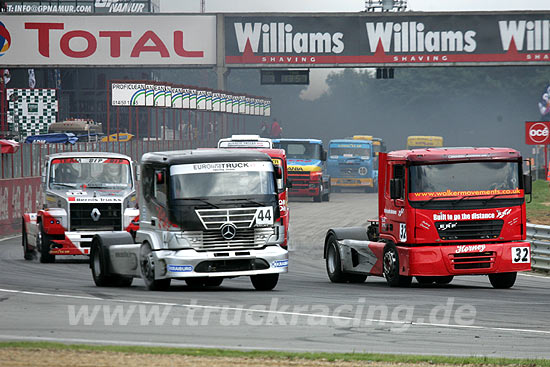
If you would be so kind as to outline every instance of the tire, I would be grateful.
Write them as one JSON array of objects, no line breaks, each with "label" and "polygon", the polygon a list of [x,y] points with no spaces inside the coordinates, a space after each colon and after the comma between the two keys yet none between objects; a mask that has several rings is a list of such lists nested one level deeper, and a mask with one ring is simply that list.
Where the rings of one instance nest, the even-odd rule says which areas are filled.
[{"label": "tire", "polygon": [[412,281],[412,276],[403,276],[399,274],[399,258],[396,246],[390,243],[391,244],[387,244],[384,250],[383,263],[383,272],[387,282],[390,287],[409,287]]},{"label": "tire", "polygon": [[28,248],[28,240],[24,219],[22,221],[22,243],[24,258],[26,260],[32,260],[35,258],[36,254],[37,253],[33,250],[35,249],[31,250]]},{"label": "tire", "polygon": [[512,287],[515,283],[517,277],[517,273],[515,272],[511,272],[507,273],[503,273],[489,274],[489,278],[490,282],[495,289],[507,289]]},{"label": "tire", "polygon": [[141,276],[145,284],[147,289],[153,291],[161,291],[166,290],[170,287],[171,279],[155,279],[154,268],[154,260],[152,255],[152,251],[150,245],[146,242],[144,242],[141,247],[140,252],[140,268]]},{"label": "tire", "polygon": [[330,190],[329,192],[323,195],[322,196],[322,201],[329,202],[330,200]]},{"label": "tire", "polygon": [[346,273],[341,270],[341,260],[339,252],[337,248],[336,240],[334,236],[330,236],[328,240],[329,244],[327,251],[326,260],[326,267],[327,273],[331,282],[336,283],[362,283],[366,281],[368,275],[360,274],[352,274]]},{"label": "tire", "polygon": [[186,284],[190,287],[194,288],[211,287],[216,287],[221,285],[224,279],[225,278],[219,277],[212,278],[208,277],[201,278],[203,277],[199,278],[189,278],[185,279]]},{"label": "tire", "polygon": [[261,291],[268,291],[274,289],[278,282],[279,277],[278,273],[274,274],[270,274],[254,275],[250,277],[252,284],[256,290]]},{"label": "tire", "polygon": [[439,285],[445,285],[451,283],[451,282],[454,278],[454,276],[450,275],[452,276],[441,276],[435,277],[435,283]]},{"label": "tire", "polygon": [[132,277],[128,277],[112,274],[109,273],[109,266],[104,249],[98,241],[93,241],[90,253],[90,266],[94,283],[99,287],[130,287],[134,279]]},{"label": "tire", "polygon": [[55,255],[52,255],[49,253],[50,249],[51,236],[47,235],[43,230],[42,222],[40,224],[38,238],[37,240],[40,253],[40,263],[55,263]]},{"label": "tire", "polygon": [[434,283],[435,279],[435,277],[429,276],[416,276],[416,279],[419,284],[424,285],[428,285]]}]

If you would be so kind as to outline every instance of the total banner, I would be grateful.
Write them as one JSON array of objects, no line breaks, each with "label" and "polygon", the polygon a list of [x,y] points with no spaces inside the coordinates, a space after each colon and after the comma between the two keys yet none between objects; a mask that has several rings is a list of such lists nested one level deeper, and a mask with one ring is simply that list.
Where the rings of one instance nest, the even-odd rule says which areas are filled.
[{"label": "total banner", "polygon": [[93,16],[79,15],[13,15],[4,13],[0,17],[0,32],[3,40],[1,60],[1,65],[22,67],[45,66],[104,66],[125,67],[138,65],[142,67],[149,66],[156,67],[166,65],[214,65],[216,61],[216,17],[212,15],[97,15]]},{"label": "total banner", "polygon": [[413,65],[501,65],[550,64],[550,12],[494,12],[488,13],[472,12],[459,14],[423,13],[384,14],[376,13],[325,15],[312,14],[304,15],[228,15],[224,16],[225,38],[225,61],[228,66],[244,66],[257,67],[261,65],[310,65],[329,66],[344,65],[348,66]]}]

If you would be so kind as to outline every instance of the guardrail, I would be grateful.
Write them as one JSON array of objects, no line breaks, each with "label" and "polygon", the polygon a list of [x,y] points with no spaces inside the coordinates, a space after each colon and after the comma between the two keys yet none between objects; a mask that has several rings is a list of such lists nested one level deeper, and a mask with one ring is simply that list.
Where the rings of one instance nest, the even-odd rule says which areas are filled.
[{"label": "guardrail", "polygon": [[531,265],[533,270],[543,270],[549,272],[550,270],[550,226],[530,224],[528,222],[527,227],[527,239],[531,244]]}]

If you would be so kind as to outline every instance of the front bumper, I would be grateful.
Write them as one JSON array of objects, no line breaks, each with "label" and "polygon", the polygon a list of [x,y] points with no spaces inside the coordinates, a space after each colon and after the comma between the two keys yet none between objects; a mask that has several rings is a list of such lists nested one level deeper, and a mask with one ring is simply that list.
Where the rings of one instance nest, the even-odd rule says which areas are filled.
[{"label": "front bumper", "polygon": [[460,275],[480,275],[496,273],[526,271],[531,270],[530,257],[530,242],[509,242],[507,243],[497,243],[436,246],[406,247],[398,246],[400,265],[400,274],[411,276],[437,276]]},{"label": "front bumper", "polygon": [[161,279],[171,278],[176,279],[182,279],[196,277],[226,277],[247,276],[265,274],[284,273],[288,272],[288,251],[275,244],[262,249],[244,250],[197,251],[193,249],[171,250],[161,250],[152,252],[156,266],[155,279]]}]

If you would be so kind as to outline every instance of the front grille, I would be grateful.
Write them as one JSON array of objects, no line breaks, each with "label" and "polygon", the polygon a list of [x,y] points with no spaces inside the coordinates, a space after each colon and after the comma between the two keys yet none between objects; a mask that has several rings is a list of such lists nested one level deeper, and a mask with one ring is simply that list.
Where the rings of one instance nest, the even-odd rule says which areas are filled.
[{"label": "front grille", "polygon": [[257,210],[257,207],[251,208],[243,208],[221,209],[197,209],[196,212],[205,229],[209,230],[214,229],[219,230],[224,223],[233,223],[237,229],[246,228],[251,228],[253,224]]},{"label": "front grille", "polygon": [[[70,231],[117,231],[122,230],[122,224],[121,203],[70,203],[69,209],[70,211]],[[93,210],[96,209],[95,214],[95,221],[92,215]]]},{"label": "front grille", "polygon": [[222,237],[220,230],[208,230],[203,232],[202,237],[202,246],[198,247],[194,247],[198,250],[216,250],[239,249],[251,249],[263,247],[266,243],[270,236],[274,234],[274,229],[270,227],[266,228],[247,228],[241,229],[237,228],[236,234],[234,238],[230,240],[227,240]]},{"label": "front grille", "polygon": [[478,269],[488,269],[492,267],[495,261],[496,255],[495,251],[484,251],[486,252],[473,253],[469,253],[453,254],[449,255],[452,264],[455,270]]},{"label": "front grille", "polygon": [[200,273],[223,272],[257,270],[269,269],[269,265],[265,260],[261,259],[248,259],[242,260],[214,260],[204,261],[198,264],[195,268],[195,272]]},{"label": "front grille", "polygon": [[499,237],[503,224],[503,220],[479,220],[477,221],[446,221],[436,222],[435,225],[439,235],[442,240],[460,240],[483,239],[494,239]]},{"label": "front grille", "polygon": [[359,164],[340,163],[338,166],[340,174],[340,177],[353,177],[358,175],[359,165]]},{"label": "front grille", "polygon": [[305,189],[309,188],[310,178],[310,174],[308,173],[300,173],[290,172],[288,173],[288,177],[292,182],[292,187],[290,191],[301,189]]}]

